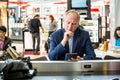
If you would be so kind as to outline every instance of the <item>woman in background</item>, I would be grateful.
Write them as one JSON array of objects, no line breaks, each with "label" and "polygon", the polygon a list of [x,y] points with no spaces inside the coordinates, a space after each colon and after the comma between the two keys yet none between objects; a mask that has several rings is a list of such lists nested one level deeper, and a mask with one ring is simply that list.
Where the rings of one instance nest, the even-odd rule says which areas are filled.
[{"label": "woman in background", "polygon": [[53,15],[49,15],[49,21],[50,19],[49,27],[48,38],[46,42],[45,43],[45,47],[44,45],[46,52],[47,50],[47,54],[49,52],[50,44],[49,46],[50,40],[50,35],[55,31],[56,31],[58,26],[56,21]]},{"label": "woman in background", "polygon": [[115,30],[114,34],[115,42],[115,46],[120,46],[120,26],[118,26]]},{"label": "woman in background", "polygon": [[50,22],[49,25],[49,36],[50,38],[50,34],[54,32],[55,30],[56,32],[57,26],[57,21],[56,23],[55,19],[53,15],[49,15]]}]

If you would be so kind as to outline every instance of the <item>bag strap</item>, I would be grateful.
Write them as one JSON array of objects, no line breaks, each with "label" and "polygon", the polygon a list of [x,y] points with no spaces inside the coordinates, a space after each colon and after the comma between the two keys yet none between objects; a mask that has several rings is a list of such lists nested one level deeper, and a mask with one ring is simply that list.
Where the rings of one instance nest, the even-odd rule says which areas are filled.
[{"label": "bag strap", "polygon": [[25,57],[21,59],[23,60],[22,61],[26,62],[28,64],[29,68],[29,69],[33,69],[32,63],[30,61],[30,57]]}]

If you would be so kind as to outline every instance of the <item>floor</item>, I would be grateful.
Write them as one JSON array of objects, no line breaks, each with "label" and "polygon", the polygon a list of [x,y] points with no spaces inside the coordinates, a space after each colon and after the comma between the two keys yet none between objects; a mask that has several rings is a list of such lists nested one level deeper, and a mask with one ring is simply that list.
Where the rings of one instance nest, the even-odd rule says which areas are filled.
[{"label": "floor", "polygon": [[[40,57],[43,56],[47,57],[48,59],[47,54],[49,54],[45,51],[44,47],[44,43],[42,43],[40,47],[40,54],[34,55],[36,54],[25,54],[26,55],[23,54],[21,55],[25,55],[23,56],[25,57],[29,56],[31,59],[35,59]],[[16,51],[19,53],[24,52],[23,45],[23,41],[13,41],[12,46],[16,46]]]}]

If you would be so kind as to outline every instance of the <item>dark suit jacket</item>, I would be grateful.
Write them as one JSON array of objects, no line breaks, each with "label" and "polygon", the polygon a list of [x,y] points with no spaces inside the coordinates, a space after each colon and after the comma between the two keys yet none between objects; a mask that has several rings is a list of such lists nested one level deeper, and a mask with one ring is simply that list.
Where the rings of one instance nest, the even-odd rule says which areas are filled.
[{"label": "dark suit jacket", "polygon": [[[89,33],[86,31],[79,28],[77,28],[74,34],[73,39],[73,45],[72,49],[73,47],[72,52],[74,53],[78,53],[78,55],[82,57],[86,60],[96,59],[95,58],[96,56],[90,40]],[[58,30],[51,35],[50,40],[50,53],[48,55],[51,61],[52,60],[65,60],[65,57],[66,53],[69,53],[69,48],[68,41],[65,47],[62,46],[61,42],[63,38],[65,30],[66,29],[61,29],[59,30]],[[84,55],[85,53],[85,57]]]},{"label": "dark suit jacket", "polygon": [[8,45],[11,45],[12,41],[10,38],[6,37],[5,37],[3,46],[3,50],[6,50],[8,47]]}]

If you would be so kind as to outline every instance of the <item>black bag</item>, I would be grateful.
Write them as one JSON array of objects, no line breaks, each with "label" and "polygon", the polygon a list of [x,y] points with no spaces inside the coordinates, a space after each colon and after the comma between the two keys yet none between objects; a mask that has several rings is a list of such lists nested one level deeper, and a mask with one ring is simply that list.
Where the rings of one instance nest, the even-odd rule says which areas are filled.
[{"label": "black bag", "polygon": [[9,59],[5,61],[7,63],[5,64],[4,65],[3,69],[0,70],[3,72],[3,77],[1,77],[5,80],[13,80],[26,79],[32,78],[35,74],[35,70],[32,69],[32,64],[29,64],[31,63],[26,61],[27,59],[27,58],[23,60],[17,60]]},{"label": "black bag", "polygon": [[30,33],[35,33],[35,31],[33,27],[32,20],[33,19],[31,19],[28,24],[28,29]]},{"label": "black bag", "polygon": [[49,53],[50,45],[50,40],[49,37],[45,43],[44,47],[47,52],[48,53]]}]

